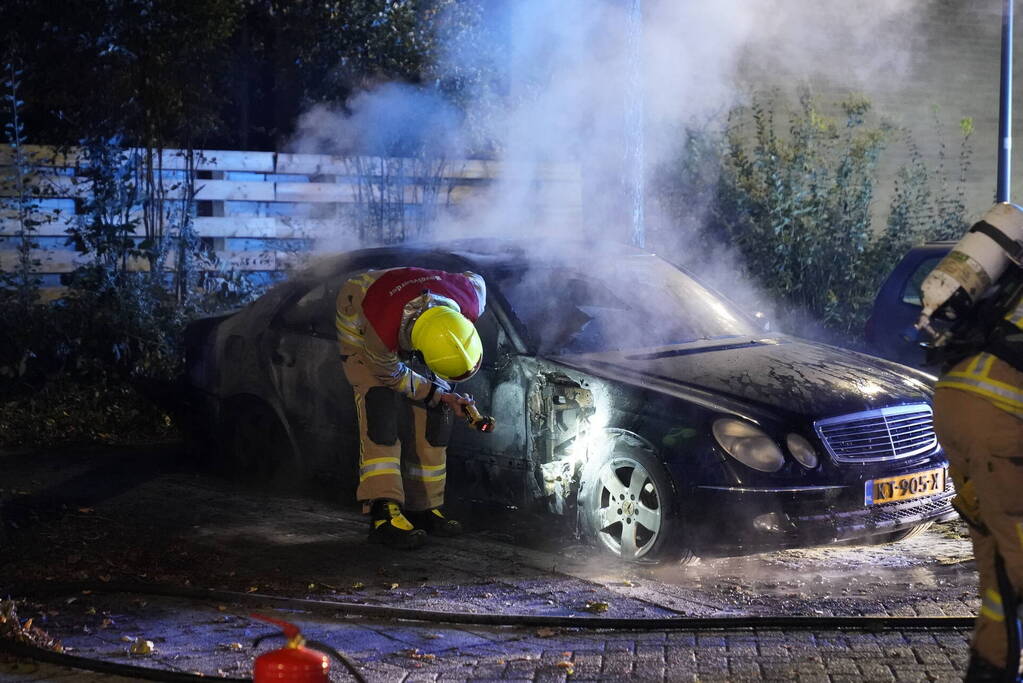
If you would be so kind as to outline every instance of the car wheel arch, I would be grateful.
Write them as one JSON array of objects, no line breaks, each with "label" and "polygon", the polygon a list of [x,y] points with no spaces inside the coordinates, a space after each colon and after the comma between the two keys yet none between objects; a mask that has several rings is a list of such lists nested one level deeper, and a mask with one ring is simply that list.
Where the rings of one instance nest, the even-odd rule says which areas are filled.
[{"label": "car wheel arch", "polygon": [[656,491],[659,505],[664,501],[665,514],[661,521],[665,523],[662,540],[657,539],[657,545],[650,554],[631,558],[619,556],[628,561],[643,561],[671,559],[686,562],[694,560],[695,556],[679,543],[681,530],[683,526],[681,499],[682,488],[662,454],[650,441],[637,433],[626,429],[609,427],[601,430],[606,437],[607,446],[585,462],[580,471],[580,486],[577,498],[577,526],[590,541],[600,546],[599,537],[600,533],[593,521],[595,510],[595,498],[601,495],[598,474],[619,455],[624,460],[631,459],[638,462],[664,490]]},{"label": "car wheel arch", "polygon": [[221,450],[230,446],[226,440],[231,438],[230,430],[234,428],[239,417],[245,415],[260,414],[264,417],[272,418],[276,427],[279,427],[286,441],[289,452],[286,457],[288,464],[299,465],[303,462],[302,451],[296,442],[290,426],[280,410],[269,401],[255,394],[241,393],[220,400],[221,405],[218,413],[218,426],[217,431]]}]

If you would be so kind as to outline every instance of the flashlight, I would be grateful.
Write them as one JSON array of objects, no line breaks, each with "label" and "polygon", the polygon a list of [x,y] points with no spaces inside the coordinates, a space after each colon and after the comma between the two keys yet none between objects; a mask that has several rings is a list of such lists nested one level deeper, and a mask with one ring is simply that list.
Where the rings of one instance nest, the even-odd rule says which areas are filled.
[{"label": "flashlight", "polygon": [[462,408],[466,416],[466,420],[469,425],[479,431],[488,433],[493,431],[496,423],[493,417],[482,415],[472,403],[464,406]]}]

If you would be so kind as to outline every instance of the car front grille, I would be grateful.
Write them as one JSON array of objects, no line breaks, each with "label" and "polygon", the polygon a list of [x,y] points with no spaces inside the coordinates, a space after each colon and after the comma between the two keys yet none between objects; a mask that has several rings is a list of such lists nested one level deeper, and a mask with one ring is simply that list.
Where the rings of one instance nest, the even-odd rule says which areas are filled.
[{"label": "car front grille", "polygon": [[938,445],[934,430],[932,409],[927,403],[890,407],[819,420],[813,426],[833,459],[840,462],[872,462],[904,458],[931,451]]}]

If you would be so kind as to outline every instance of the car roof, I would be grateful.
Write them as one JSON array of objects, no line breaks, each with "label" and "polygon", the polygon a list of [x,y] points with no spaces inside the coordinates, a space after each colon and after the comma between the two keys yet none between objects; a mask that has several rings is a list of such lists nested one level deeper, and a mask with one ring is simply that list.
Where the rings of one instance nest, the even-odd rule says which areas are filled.
[{"label": "car roof", "polygon": [[474,239],[410,242],[397,245],[374,247],[320,257],[305,270],[294,275],[300,279],[328,277],[342,271],[352,260],[379,255],[383,257],[408,254],[411,258],[419,255],[452,260],[452,267],[473,264],[483,269],[514,267],[518,265],[583,265],[597,258],[652,257],[652,253],[627,245],[621,244],[586,242],[580,240],[548,239],[520,240],[516,239],[483,237]]}]

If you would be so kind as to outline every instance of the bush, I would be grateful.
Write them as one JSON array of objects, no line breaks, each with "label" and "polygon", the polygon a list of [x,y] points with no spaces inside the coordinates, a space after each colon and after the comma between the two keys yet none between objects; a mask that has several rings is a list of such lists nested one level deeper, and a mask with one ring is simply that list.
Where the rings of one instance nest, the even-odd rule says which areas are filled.
[{"label": "bush", "polygon": [[[784,130],[779,130],[775,110],[781,108],[778,95],[755,94],[749,106],[733,111],[722,134],[686,131],[678,161],[662,173],[659,180],[661,200],[677,226],[696,220],[701,250],[732,248],[745,275],[778,304],[782,319],[815,321],[838,339],[857,340],[881,282],[910,247],[926,240],[960,236],[965,228],[964,175],[969,163],[969,121],[963,123],[958,179],[948,179],[944,148],[940,149],[940,168],[929,171],[907,132],[870,118],[871,104],[856,96],[839,103],[840,119],[823,115],[809,91],[803,90]],[[908,146],[909,160],[895,175],[892,199],[883,227],[875,227],[875,201],[880,180],[878,166],[883,153],[898,141]],[[694,215],[693,204],[707,209]]]},{"label": "bush", "polygon": [[[0,447],[88,442],[134,442],[166,438],[174,432],[169,416],[151,400],[179,375],[183,364],[182,335],[188,320],[205,312],[246,303],[260,291],[239,274],[217,270],[192,228],[194,213],[194,171],[186,171],[178,186],[184,199],[168,199],[167,182],[153,161],[161,158],[160,150],[125,148],[119,138],[86,138],[79,148],[82,164],[75,177],[88,184],[67,239],[88,260],[61,280],[68,290],[63,298],[48,303],[38,302],[40,282],[30,257],[39,197],[26,191],[3,201],[4,209],[19,220],[20,259],[15,270],[0,274],[0,412]],[[32,188],[32,167],[20,153],[25,141],[18,118],[17,73],[12,67],[8,81],[8,139],[15,161],[9,170],[11,186]]]},{"label": "bush", "polygon": [[0,449],[9,449],[90,443],[119,444],[145,444],[177,438],[179,434],[170,416],[137,391],[134,387],[112,373],[99,372],[87,377],[80,375],[57,375],[31,392],[0,397]]}]

